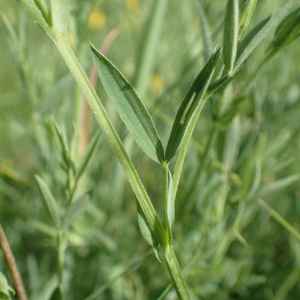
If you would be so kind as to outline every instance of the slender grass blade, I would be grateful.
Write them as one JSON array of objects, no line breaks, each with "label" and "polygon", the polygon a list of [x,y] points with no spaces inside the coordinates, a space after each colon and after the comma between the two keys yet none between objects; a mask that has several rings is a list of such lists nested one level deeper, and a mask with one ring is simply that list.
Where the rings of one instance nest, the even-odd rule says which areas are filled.
[{"label": "slender grass blade", "polygon": [[60,226],[60,220],[58,210],[57,203],[50,190],[48,186],[43,180],[42,178],[37,175],[35,177],[37,181],[39,190],[41,194],[49,214],[54,224],[57,228]]},{"label": "slender grass blade", "polygon": [[229,74],[231,74],[233,70],[234,64],[236,57],[237,45],[238,41],[239,23],[239,7],[238,0],[228,0],[227,5],[225,18],[224,25],[223,50],[223,60],[226,68]]},{"label": "slender grass blade", "polygon": [[90,161],[96,149],[102,133],[100,129],[94,136],[91,141],[82,159],[78,168],[77,174],[77,178],[80,178],[81,174],[82,175]]},{"label": "slender grass blade", "polygon": [[199,15],[200,19],[202,36],[204,48],[205,61],[207,62],[212,54],[213,52],[213,46],[211,33],[208,22],[201,4],[199,1],[197,5],[198,7]]}]

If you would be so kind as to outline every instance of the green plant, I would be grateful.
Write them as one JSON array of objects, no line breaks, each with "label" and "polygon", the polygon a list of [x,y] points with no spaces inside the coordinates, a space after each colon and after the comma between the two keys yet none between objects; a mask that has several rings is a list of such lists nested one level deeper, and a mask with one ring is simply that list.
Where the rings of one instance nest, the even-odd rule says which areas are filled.
[{"label": "green plant", "polygon": [[[124,123],[134,139],[147,156],[159,164],[162,171],[162,218],[157,214],[142,182],[134,166],[100,100],[73,51],[67,38],[68,30],[69,7],[67,1],[51,1],[51,11],[45,1],[31,1],[21,0],[21,2],[38,24],[47,34],[57,47],[86,98],[102,130],[121,165],[136,198],[139,227],[144,238],[152,247],[159,261],[158,247],[160,247],[176,292],[180,299],[190,299],[189,291],[173,250],[172,226],[175,218],[175,198],[180,192],[179,183],[187,151],[199,116],[205,103],[211,98],[214,122],[201,160],[187,190],[188,199],[181,206],[191,206],[198,205],[198,211],[202,209],[201,204],[195,204],[193,194],[198,192],[197,187],[198,182],[207,189],[201,192],[208,198],[216,198],[218,203],[215,208],[208,207],[213,211],[211,220],[226,236],[226,245],[220,252],[229,247],[230,241],[236,237],[246,246],[246,241],[239,231],[247,224],[247,218],[242,220],[245,205],[258,196],[262,197],[266,191],[259,186],[263,176],[261,166],[268,158],[272,149],[266,152],[266,141],[262,134],[257,141],[257,127],[253,127],[253,137],[245,147],[242,154],[237,158],[240,140],[240,132],[241,122],[239,114],[245,103],[252,83],[263,66],[282,48],[298,37],[298,1],[289,0],[272,18],[264,20],[247,35],[245,34],[257,1],[228,1],[224,24],[224,38],[223,47],[216,47],[213,53],[206,53],[206,64],[191,85],[177,112],[165,151],[150,114],[130,83],[114,65],[91,45],[91,53],[104,87]],[[41,178],[37,177],[38,185],[50,216],[53,222],[57,239],[59,285],[62,285],[64,258],[66,243],[65,231],[78,214],[84,211],[88,202],[87,197],[80,198],[72,203],[79,179],[83,172],[99,138],[99,134],[94,138],[80,166],[76,168],[73,158],[76,138],[72,137],[73,145],[69,146],[61,129],[55,123],[53,127],[61,149],[61,164],[67,179],[65,190],[66,204],[64,212],[60,213],[55,200],[46,184]],[[239,92],[233,92],[232,81],[241,69],[250,55],[262,41],[276,27],[275,38],[264,55],[262,61],[252,72]],[[224,127],[228,128],[221,148],[223,153],[213,160],[220,172],[206,179],[205,170],[212,160],[211,154],[217,135],[221,134]],[[225,201],[229,197],[232,203],[238,205],[238,212],[229,231],[224,228],[221,221],[224,217]],[[253,88],[251,96],[255,110],[258,127],[260,106],[259,97]],[[212,44],[208,25],[203,32],[207,46]],[[287,21],[291,28],[292,35],[286,39],[287,33],[282,30]],[[146,79],[137,85],[143,95]],[[145,77],[148,77],[149,64],[140,63],[145,66]],[[174,173],[169,170],[169,166],[176,159]],[[157,11],[160,3],[163,11],[166,1],[157,1]],[[237,175],[238,167],[243,164],[244,169]],[[235,184],[233,192],[229,195],[231,183]],[[202,13],[202,24],[206,24],[205,17]],[[53,297],[58,294],[60,290],[54,290]],[[214,193],[214,187],[219,184],[219,188]],[[249,209],[249,216],[256,211]],[[255,151],[249,152],[253,146]],[[61,222],[60,214],[64,216]]]}]

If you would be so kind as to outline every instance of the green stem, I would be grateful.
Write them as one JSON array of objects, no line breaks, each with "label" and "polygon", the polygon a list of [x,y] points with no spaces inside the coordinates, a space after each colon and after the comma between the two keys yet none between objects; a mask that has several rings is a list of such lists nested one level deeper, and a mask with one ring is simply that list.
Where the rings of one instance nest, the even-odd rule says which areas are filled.
[{"label": "green stem", "polygon": [[160,296],[157,300],[161,300],[164,299],[164,298],[172,288],[174,286],[171,284],[170,283]]},{"label": "green stem", "polygon": [[[168,196],[168,164],[167,162],[163,162],[162,164],[163,174],[163,205],[165,208],[165,223],[167,220],[166,221],[167,216],[167,212]],[[166,226],[165,227],[166,229]]]},{"label": "green stem", "polygon": [[163,253],[168,267],[169,273],[171,277],[173,284],[173,285],[180,300],[190,300],[190,296],[182,273],[179,265],[176,258],[172,245],[170,245],[165,248],[167,249],[163,249]]},{"label": "green stem", "polygon": [[63,238],[63,234],[62,230],[58,230],[57,235],[57,255],[58,273],[58,281],[60,286],[62,285],[63,281],[63,275],[64,257],[64,252],[65,250]]}]

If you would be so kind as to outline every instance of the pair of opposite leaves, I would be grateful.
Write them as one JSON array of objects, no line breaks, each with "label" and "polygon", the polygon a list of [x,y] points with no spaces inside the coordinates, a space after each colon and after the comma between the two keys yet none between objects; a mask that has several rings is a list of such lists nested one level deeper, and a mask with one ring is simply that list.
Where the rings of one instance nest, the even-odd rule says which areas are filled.
[{"label": "pair of opposite leaves", "polygon": [[149,157],[155,161],[160,163],[164,162],[169,162],[174,156],[180,146],[194,114],[204,97],[221,54],[220,48],[213,54],[205,66],[201,71],[189,89],[181,104],[176,116],[165,153],[154,124],[146,108],[129,82],[115,66],[91,44],[92,55],[100,78],[106,91],[114,105],[118,113],[136,142]]}]

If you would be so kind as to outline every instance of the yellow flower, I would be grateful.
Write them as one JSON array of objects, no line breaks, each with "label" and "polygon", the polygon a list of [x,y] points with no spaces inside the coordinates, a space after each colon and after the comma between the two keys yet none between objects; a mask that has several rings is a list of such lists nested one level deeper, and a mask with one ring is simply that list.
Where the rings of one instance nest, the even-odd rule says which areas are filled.
[{"label": "yellow flower", "polygon": [[106,21],[106,16],[97,6],[92,12],[89,17],[88,22],[88,24],[89,28],[94,29],[98,29],[104,26],[104,25]]},{"label": "yellow flower", "polygon": [[75,45],[75,42],[73,37],[71,33],[69,33],[69,40],[71,48],[74,49]]},{"label": "yellow flower", "polygon": [[139,1],[137,0],[127,0],[126,2],[126,6],[129,11],[133,12],[137,12],[139,9]]},{"label": "yellow flower", "polygon": [[157,92],[161,91],[164,86],[164,80],[162,75],[160,74],[154,74],[150,76],[149,81],[150,87],[153,91]]}]

